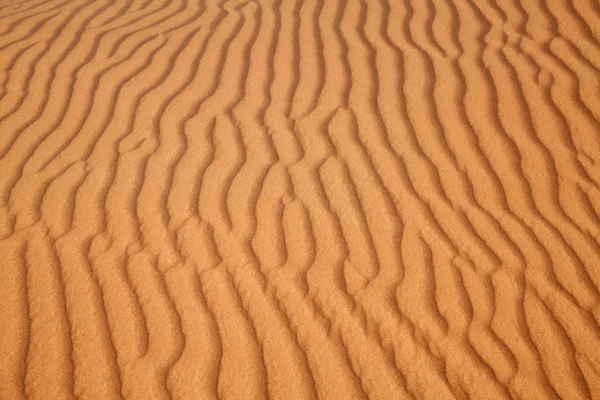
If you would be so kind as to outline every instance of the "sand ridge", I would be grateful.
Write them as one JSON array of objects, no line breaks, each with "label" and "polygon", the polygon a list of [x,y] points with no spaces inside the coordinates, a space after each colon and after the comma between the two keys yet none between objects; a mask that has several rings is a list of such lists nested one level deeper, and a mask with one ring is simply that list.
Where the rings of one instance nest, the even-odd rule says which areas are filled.
[{"label": "sand ridge", "polygon": [[600,6],[596,0],[0,0],[0,399],[212,399],[463,399],[600,399]]}]

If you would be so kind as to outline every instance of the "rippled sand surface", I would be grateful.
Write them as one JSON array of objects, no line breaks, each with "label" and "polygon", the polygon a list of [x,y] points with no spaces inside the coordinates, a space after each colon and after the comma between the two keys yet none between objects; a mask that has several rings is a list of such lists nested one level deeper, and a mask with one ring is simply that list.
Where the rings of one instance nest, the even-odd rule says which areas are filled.
[{"label": "rippled sand surface", "polygon": [[0,399],[435,399],[600,399],[600,2],[589,0],[0,0]]}]

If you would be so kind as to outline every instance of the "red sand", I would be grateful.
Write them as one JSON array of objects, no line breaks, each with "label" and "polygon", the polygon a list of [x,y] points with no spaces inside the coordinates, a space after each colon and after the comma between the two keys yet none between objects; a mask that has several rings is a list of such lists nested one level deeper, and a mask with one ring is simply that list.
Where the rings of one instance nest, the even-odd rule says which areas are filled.
[{"label": "red sand", "polygon": [[600,399],[600,8],[597,0],[274,0],[239,1],[161,0],[0,0],[0,399],[260,399],[591,399]]}]

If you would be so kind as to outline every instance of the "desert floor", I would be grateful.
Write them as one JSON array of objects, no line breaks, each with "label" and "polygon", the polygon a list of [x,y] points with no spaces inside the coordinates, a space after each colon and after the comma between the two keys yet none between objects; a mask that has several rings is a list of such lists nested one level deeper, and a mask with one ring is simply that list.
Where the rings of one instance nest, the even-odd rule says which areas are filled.
[{"label": "desert floor", "polygon": [[600,2],[587,0],[0,0],[0,399],[382,399],[600,399]]}]

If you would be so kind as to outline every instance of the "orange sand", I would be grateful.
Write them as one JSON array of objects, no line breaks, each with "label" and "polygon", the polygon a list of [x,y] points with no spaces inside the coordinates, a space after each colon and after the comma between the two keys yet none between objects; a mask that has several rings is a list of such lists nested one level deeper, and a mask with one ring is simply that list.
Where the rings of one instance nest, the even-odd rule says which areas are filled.
[{"label": "orange sand", "polygon": [[591,0],[0,0],[0,399],[364,399],[600,399],[600,2]]}]

